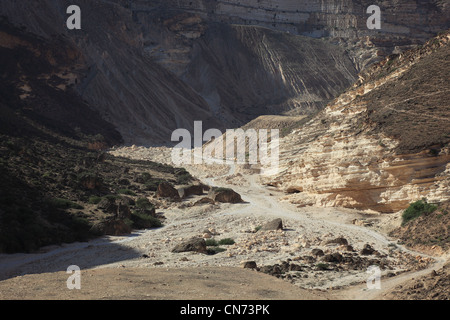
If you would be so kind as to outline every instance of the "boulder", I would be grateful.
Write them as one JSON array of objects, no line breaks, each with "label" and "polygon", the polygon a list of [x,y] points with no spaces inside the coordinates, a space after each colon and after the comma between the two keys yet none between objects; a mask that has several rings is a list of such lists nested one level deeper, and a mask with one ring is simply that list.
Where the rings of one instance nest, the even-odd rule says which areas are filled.
[{"label": "boulder", "polygon": [[335,244],[344,245],[348,245],[348,241],[344,238],[342,237],[337,238],[332,240],[327,241],[326,244]]},{"label": "boulder", "polygon": [[319,249],[313,249],[311,252],[313,256],[320,257],[320,256],[324,256],[324,254],[323,250]]},{"label": "boulder", "polygon": [[193,238],[189,240],[175,246],[172,250],[173,253],[190,252],[195,252],[207,254],[207,252],[206,241],[202,238]]},{"label": "boulder", "polygon": [[241,263],[241,266],[244,268],[252,269],[256,269],[257,267],[257,265],[255,261],[245,261]]},{"label": "boulder", "polygon": [[323,257],[322,260],[326,262],[339,263],[343,261],[343,256],[341,254],[337,253],[332,253],[334,254],[328,254]]},{"label": "boulder", "polygon": [[159,197],[166,198],[170,198],[174,200],[180,200],[180,197],[178,192],[170,183],[166,182],[161,182],[158,186],[156,195]]},{"label": "boulder", "polygon": [[206,197],[203,198],[199,200],[194,203],[194,206],[198,206],[204,204],[215,204],[215,201],[213,199]]},{"label": "boulder", "polygon": [[191,196],[194,195],[203,195],[204,193],[204,187],[201,185],[191,185],[191,186],[183,188],[180,190],[182,193],[182,198],[186,198]]},{"label": "boulder", "polygon": [[97,235],[103,235],[120,236],[130,234],[132,230],[131,227],[126,224],[123,220],[115,219],[109,219],[111,220],[107,220],[99,222],[93,225],[90,230],[91,233]]},{"label": "boulder", "polygon": [[231,189],[227,188],[217,188],[210,191],[210,192],[212,199],[218,202],[227,203],[242,203],[243,201],[241,197],[238,193]]},{"label": "boulder", "polygon": [[369,244],[366,244],[360,252],[361,255],[371,255],[375,252],[375,248],[374,250]]},{"label": "boulder", "polygon": [[278,230],[282,230],[283,228],[283,226],[282,219],[278,218],[276,219],[271,221],[263,225],[260,230],[263,231]]}]

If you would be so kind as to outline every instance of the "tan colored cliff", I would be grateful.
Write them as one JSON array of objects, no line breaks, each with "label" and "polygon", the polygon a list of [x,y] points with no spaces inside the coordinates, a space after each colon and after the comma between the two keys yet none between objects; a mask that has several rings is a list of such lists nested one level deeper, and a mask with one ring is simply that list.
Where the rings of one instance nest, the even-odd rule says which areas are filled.
[{"label": "tan colored cliff", "polygon": [[450,91],[448,80],[450,70],[448,64],[450,34],[447,32],[418,49],[383,62],[361,76],[361,81],[331,104],[315,118],[282,139],[280,170],[278,175],[265,179],[266,183],[282,188],[288,195],[283,199],[300,205],[337,206],[382,212],[393,212],[406,208],[410,202],[426,197],[431,203],[450,199]]}]

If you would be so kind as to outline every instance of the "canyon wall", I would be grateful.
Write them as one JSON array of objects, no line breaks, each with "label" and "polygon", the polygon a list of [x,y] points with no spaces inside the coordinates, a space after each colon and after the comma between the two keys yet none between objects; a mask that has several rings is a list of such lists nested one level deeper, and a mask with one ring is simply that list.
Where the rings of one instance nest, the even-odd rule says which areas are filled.
[{"label": "canyon wall", "polygon": [[[412,44],[423,43],[440,31],[450,28],[449,21],[450,5],[444,1],[396,1],[390,0],[377,3],[370,1],[337,0],[329,1],[318,0],[310,1],[286,0],[225,0],[221,1],[205,0],[168,0],[165,5],[174,8],[178,8],[206,16],[210,19],[232,24],[254,25],[317,38],[328,38],[345,46],[353,53],[355,60],[360,69],[374,62],[396,50],[407,49]],[[367,8],[374,4],[380,7],[382,14],[381,30],[368,30],[367,25],[367,19],[371,16],[367,12]]]},{"label": "canyon wall", "polygon": [[361,75],[360,80],[352,88],[329,104],[318,116],[282,139],[280,169],[276,176],[266,178],[265,183],[284,189],[288,195],[284,199],[299,205],[336,206],[389,213],[404,209],[413,201],[426,197],[431,203],[450,199],[450,91],[446,80],[450,71],[448,61],[450,54],[450,33],[446,32],[418,49],[400,55],[373,66]]}]

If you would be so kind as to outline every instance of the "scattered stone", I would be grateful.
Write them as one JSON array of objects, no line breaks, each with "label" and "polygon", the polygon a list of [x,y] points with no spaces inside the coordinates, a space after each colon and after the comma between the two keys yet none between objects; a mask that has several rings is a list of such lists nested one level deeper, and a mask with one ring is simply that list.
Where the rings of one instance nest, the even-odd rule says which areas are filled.
[{"label": "scattered stone", "polygon": [[335,244],[344,245],[348,245],[348,241],[344,238],[342,237],[337,238],[332,240],[327,241],[326,244]]},{"label": "scattered stone", "polygon": [[205,197],[199,200],[194,203],[194,206],[196,206],[204,204],[213,204],[214,206],[215,202],[213,199],[206,197]]},{"label": "scattered stone", "polygon": [[366,244],[360,252],[361,255],[371,255],[375,252],[375,248],[374,250],[369,244]]},{"label": "scattered stone", "polygon": [[300,266],[296,264],[290,264],[289,267],[289,271],[302,271],[302,270],[301,266]]},{"label": "scattered stone", "polygon": [[324,255],[324,254],[323,250],[319,249],[313,249],[311,252],[311,254],[317,257],[325,256]]},{"label": "scattered stone", "polygon": [[280,230],[284,229],[283,228],[282,219],[278,218],[278,219],[273,220],[267,223],[261,227],[260,231]]},{"label": "scattered stone", "polygon": [[172,250],[173,253],[190,252],[195,252],[207,254],[208,250],[207,252],[206,241],[202,238],[193,238],[191,239],[186,241],[178,245],[174,248]]},{"label": "scattered stone", "polygon": [[183,188],[179,190],[182,195],[182,198],[186,198],[193,195],[203,195],[204,193],[204,187],[201,185],[191,185],[191,186]]},{"label": "scattered stone", "polygon": [[255,261],[245,261],[241,263],[241,266],[244,268],[252,269],[256,269],[257,267],[257,265]]},{"label": "scattered stone", "polygon": [[343,256],[341,254],[337,253],[332,253],[334,254],[328,254],[324,256],[323,256],[322,260],[326,262],[339,263],[343,261]]}]

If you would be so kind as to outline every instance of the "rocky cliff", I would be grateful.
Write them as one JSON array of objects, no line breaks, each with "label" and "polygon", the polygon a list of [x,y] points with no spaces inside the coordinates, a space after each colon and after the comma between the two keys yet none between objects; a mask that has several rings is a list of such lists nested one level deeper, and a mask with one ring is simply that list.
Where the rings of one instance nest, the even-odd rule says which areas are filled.
[{"label": "rocky cliff", "polygon": [[282,139],[280,173],[265,182],[283,188],[289,195],[284,198],[300,205],[340,206],[365,210],[369,209],[381,212],[394,212],[405,208],[410,202],[425,197],[432,203],[450,199],[450,122],[450,90],[448,84],[450,48],[450,33],[446,32],[417,49],[390,58],[371,67],[361,74],[360,79],[352,88],[329,104],[318,116]]},{"label": "rocky cliff", "polygon": [[365,26],[365,2],[349,1],[316,2],[304,1],[172,1],[146,0],[78,1],[82,14],[82,30],[67,30],[65,23],[67,16],[66,9],[73,2],[50,0],[38,1],[7,1],[0,2],[0,14],[16,27],[22,28],[31,35],[48,39],[56,38],[79,51],[79,59],[73,61],[70,80],[59,77],[63,87],[69,85],[105,119],[117,128],[127,144],[168,144],[173,130],[180,128],[193,129],[194,120],[202,120],[205,128],[212,127],[222,129],[240,126],[262,114],[314,114],[354,82],[358,69],[390,52],[398,45],[407,45],[417,42],[447,25],[448,7],[437,0],[427,4],[417,1],[409,1],[407,5],[398,5],[389,1],[384,2],[386,26],[381,32],[369,32]]},{"label": "rocky cliff", "polygon": [[[361,69],[369,63],[379,60],[395,51],[407,48],[412,44],[423,43],[440,31],[445,30],[450,26],[448,18],[450,7],[447,1],[404,1],[400,2],[391,0],[375,3],[371,1],[335,0],[331,1],[261,0],[224,0],[220,1],[206,0],[172,0],[164,2],[169,6],[178,8],[199,14],[213,20],[234,24],[255,25],[264,27],[317,38],[327,38],[333,41],[339,42],[352,52],[355,61]],[[371,14],[367,14],[368,7],[375,4],[380,6],[382,23],[380,30],[368,30],[367,21]],[[139,2],[155,2],[142,0]]]}]

